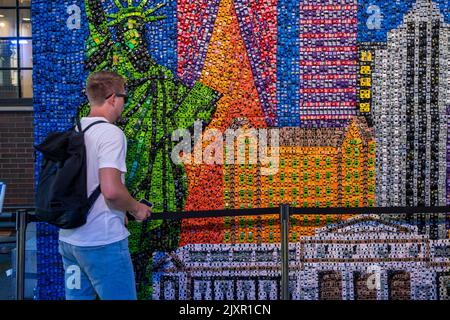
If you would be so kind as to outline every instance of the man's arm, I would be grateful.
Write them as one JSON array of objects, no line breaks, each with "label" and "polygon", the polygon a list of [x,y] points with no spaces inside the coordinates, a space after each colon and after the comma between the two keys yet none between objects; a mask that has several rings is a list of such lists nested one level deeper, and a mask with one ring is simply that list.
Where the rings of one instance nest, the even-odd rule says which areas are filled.
[{"label": "man's arm", "polygon": [[135,217],[137,221],[142,221],[148,218],[151,213],[151,208],[137,201],[131,196],[121,180],[121,173],[118,169],[112,168],[102,168],[99,170],[100,178],[100,183],[101,191],[107,203],[117,210],[125,212],[128,211]]},{"label": "man's arm", "polygon": [[197,119],[209,123],[211,120],[216,108],[216,103],[221,95],[217,92],[197,81],[191,89],[185,89],[181,83],[178,91],[183,91],[182,95],[186,95],[185,96],[182,102],[175,101],[175,103],[180,103],[178,109],[169,111],[168,113],[174,113],[174,118],[177,129],[185,129],[191,127]]}]

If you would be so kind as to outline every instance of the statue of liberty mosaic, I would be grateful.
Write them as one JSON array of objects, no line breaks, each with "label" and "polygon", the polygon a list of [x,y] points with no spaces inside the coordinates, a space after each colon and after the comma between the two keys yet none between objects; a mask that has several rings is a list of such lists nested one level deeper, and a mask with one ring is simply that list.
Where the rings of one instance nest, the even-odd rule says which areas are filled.
[{"label": "statue of liberty mosaic", "polygon": [[[103,70],[114,70],[126,78],[129,98],[121,119],[117,124],[125,133],[128,139],[128,145],[126,185],[132,196],[138,199],[146,199],[153,203],[153,212],[176,211],[183,211],[187,192],[187,183],[184,167],[173,163],[170,158],[171,151],[175,143],[171,141],[172,132],[176,129],[190,129],[198,118],[208,124],[215,109],[215,103],[219,97],[216,92],[198,82],[191,88],[185,85],[167,68],[156,63],[148,52],[145,34],[145,25],[166,18],[156,14],[163,4],[145,10],[148,0],[144,0],[138,5],[134,5],[132,0],[128,0],[126,6],[118,0],[114,0],[115,13],[108,13],[99,0],[85,0],[86,13],[89,25],[89,35],[86,45],[86,68],[91,72]],[[130,222],[130,250],[134,261],[139,299],[149,299],[151,294],[151,274],[152,256],[154,251],[171,251],[178,247],[180,222],[165,221],[149,221],[142,224]],[[85,116],[89,111],[89,107],[86,103],[80,109],[79,116]]]}]

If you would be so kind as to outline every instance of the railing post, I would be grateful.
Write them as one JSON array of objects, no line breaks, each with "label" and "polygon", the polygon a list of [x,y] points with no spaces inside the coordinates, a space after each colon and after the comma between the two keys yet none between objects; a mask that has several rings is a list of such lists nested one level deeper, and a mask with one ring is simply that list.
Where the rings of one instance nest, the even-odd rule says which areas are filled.
[{"label": "railing post", "polygon": [[16,300],[24,300],[25,275],[25,255],[26,237],[27,215],[27,211],[22,209],[21,209],[16,212],[16,296]]},{"label": "railing post", "polygon": [[289,232],[289,223],[290,209],[289,205],[285,204],[281,204],[280,208],[281,230],[281,300],[289,300],[289,238],[288,240]]}]

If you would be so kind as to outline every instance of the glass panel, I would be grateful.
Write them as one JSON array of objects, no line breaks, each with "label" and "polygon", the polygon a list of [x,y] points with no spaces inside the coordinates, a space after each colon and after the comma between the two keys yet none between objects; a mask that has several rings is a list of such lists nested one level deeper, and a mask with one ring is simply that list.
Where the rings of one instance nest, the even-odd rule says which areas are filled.
[{"label": "glass panel", "polygon": [[21,9],[19,10],[20,24],[20,28],[19,32],[20,32],[19,36],[22,37],[32,37],[31,26],[30,9]]},{"label": "glass panel", "polygon": [[0,97],[3,99],[7,99],[18,98],[18,71],[16,70],[0,70]]},{"label": "glass panel", "polygon": [[29,6],[27,7],[31,6],[31,0],[19,0],[19,5],[20,7]]},{"label": "glass panel", "polygon": [[32,41],[30,40],[19,40],[20,48],[20,67],[23,68],[31,68],[32,66]]},{"label": "glass panel", "polygon": [[21,73],[21,80],[22,94],[22,98],[32,98],[33,96],[32,77],[32,70],[22,70]]},{"label": "glass panel", "polygon": [[16,10],[14,9],[2,9],[0,15],[0,37],[15,37],[17,33],[16,32]]},{"label": "glass panel", "polygon": [[16,5],[16,0],[0,0],[0,6],[1,6],[10,7],[8,6],[15,7]]},{"label": "glass panel", "polygon": [[0,67],[3,68],[18,68],[17,46],[17,40],[0,40]]}]

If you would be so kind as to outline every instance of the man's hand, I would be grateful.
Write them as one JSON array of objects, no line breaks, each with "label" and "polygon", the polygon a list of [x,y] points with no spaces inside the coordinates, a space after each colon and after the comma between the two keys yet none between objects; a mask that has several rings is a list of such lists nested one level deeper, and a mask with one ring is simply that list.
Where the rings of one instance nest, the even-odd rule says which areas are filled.
[{"label": "man's hand", "polygon": [[139,202],[138,201],[135,208],[131,213],[135,218],[137,222],[142,222],[149,218],[151,215],[151,208],[144,204]]}]

